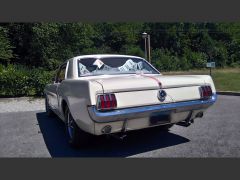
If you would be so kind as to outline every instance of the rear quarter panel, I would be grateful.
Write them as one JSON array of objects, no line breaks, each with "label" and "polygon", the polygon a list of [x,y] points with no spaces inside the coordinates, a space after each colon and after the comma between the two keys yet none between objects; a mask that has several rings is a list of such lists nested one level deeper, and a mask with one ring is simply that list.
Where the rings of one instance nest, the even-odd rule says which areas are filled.
[{"label": "rear quarter panel", "polygon": [[216,90],[212,77],[208,75],[185,75],[187,76],[191,76],[203,79],[206,85],[208,84],[211,85],[212,91],[214,93],[216,93]]},{"label": "rear quarter panel", "polygon": [[64,80],[59,87],[59,93],[60,99],[59,99],[62,108],[62,104],[65,100],[67,104],[73,117],[80,128],[85,131],[90,133],[94,133],[94,126],[93,122],[90,118],[88,113],[87,106],[92,105],[96,103],[96,91],[102,91],[102,89],[101,85],[95,82],[91,82],[87,80]]}]

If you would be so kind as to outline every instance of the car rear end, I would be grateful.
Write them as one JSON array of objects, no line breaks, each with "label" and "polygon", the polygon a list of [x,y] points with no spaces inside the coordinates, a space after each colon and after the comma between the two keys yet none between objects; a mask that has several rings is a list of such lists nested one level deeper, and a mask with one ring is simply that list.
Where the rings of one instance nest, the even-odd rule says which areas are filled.
[{"label": "car rear end", "polygon": [[[217,100],[216,91],[212,80],[210,76],[171,76],[153,75],[149,76],[135,75],[130,76],[108,77],[94,80],[101,84],[103,88],[103,92],[96,92],[96,103],[88,106],[88,112],[94,123],[94,131],[95,135],[99,135],[141,129],[151,127],[177,123],[183,121],[188,121],[203,116],[203,112]],[[161,86],[156,82],[161,82],[162,86]]]}]

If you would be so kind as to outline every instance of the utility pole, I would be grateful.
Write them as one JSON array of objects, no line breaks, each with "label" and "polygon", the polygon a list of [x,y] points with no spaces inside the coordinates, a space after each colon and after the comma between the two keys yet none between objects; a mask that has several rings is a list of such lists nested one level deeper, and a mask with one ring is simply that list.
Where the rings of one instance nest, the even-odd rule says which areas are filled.
[{"label": "utility pole", "polygon": [[151,62],[150,49],[151,45],[150,47],[150,35],[145,32],[143,33],[142,34],[142,38],[144,39],[145,47],[144,51],[145,55],[145,59],[149,61],[150,62]]},{"label": "utility pole", "polygon": [[151,59],[150,52],[151,54],[150,50],[150,46],[151,48],[150,43],[150,36],[149,34],[147,38],[148,40],[148,59],[149,63],[151,63]]},{"label": "utility pole", "polygon": [[143,34],[142,32],[142,37],[144,40],[144,51],[145,59],[147,59],[147,34],[145,31]]},{"label": "utility pole", "polygon": [[147,38],[144,39],[145,43],[145,49],[144,51],[145,57],[146,60],[148,56],[147,53]]}]

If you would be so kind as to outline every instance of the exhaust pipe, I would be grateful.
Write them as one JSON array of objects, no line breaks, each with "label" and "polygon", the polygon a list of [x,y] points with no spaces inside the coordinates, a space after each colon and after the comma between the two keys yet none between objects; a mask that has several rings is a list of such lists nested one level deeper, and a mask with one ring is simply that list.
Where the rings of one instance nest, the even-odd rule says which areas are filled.
[{"label": "exhaust pipe", "polygon": [[201,112],[203,111],[199,112],[194,116],[196,117],[192,117],[192,112],[190,112],[188,116],[184,121],[177,123],[179,125],[187,127],[194,123],[194,118],[202,118],[203,116],[203,112]]},{"label": "exhaust pipe", "polygon": [[198,118],[202,118],[203,116],[203,112],[198,112],[200,113],[197,113],[195,117]]},{"label": "exhaust pipe", "polygon": [[178,125],[186,127],[190,126],[193,122],[194,124],[194,118],[193,120],[192,113],[194,112],[191,111],[186,119],[182,121],[177,123]]},{"label": "exhaust pipe", "polygon": [[115,134],[107,134],[107,135],[117,139],[119,140],[123,140],[127,135],[126,134],[126,129],[127,119],[125,119],[123,123],[122,128],[120,132]]}]

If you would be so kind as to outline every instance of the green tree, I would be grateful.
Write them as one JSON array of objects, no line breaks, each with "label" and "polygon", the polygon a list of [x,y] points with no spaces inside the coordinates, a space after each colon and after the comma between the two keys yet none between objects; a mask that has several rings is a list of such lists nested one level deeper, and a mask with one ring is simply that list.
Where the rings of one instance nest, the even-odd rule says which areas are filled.
[{"label": "green tree", "polygon": [[9,39],[7,35],[7,29],[3,27],[0,26],[0,62],[4,64],[8,64],[10,61],[12,57],[13,59],[13,54],[12,50],[13,46],[11,46]]}]

